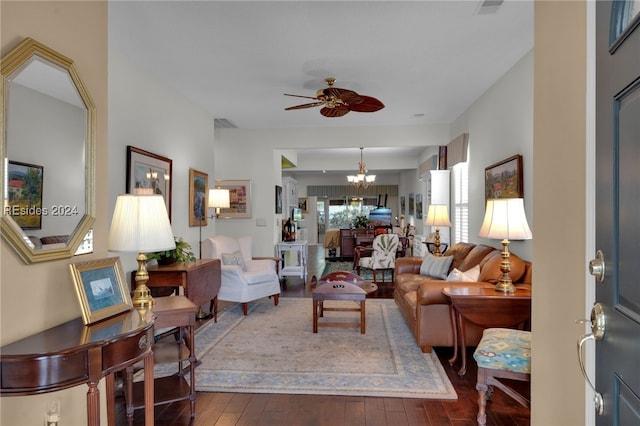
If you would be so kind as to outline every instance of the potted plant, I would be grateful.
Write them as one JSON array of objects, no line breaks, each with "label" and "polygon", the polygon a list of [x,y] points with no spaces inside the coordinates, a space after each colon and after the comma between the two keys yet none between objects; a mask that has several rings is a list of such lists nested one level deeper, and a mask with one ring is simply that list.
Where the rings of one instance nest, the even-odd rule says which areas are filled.
[{"label": "potted plant", "polygon": [[366,228],[370,222],[367,216],[361,215],[354,217],[353,224],[354,228]]},{"label": "potted plant", "polygon": [[185,241],[180,237],[174,237],[176,247],[175,249],[158,252],[147,253],[146,255],[148,260],[156,259],[159,265],[169,265],[178,262],[188,263],[191,262],[195,262],[196,258],[189,243]]}]

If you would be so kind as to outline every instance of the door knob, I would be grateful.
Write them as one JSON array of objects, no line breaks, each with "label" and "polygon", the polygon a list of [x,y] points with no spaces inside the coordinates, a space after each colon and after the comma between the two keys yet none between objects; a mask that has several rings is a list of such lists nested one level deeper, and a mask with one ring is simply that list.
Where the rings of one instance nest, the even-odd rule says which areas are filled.
[{"label": "door knob", "polygon": [[596,412],[598,415],[602,415],[604,410],[604,401],[601,393],[598,392],[588,376],[584,364],[584,356],[583,345],[590,340],[599,341],[603,339],[605,334],[606,324],[604,309],[603,305],[597,302],[592,308],[590,320],[578,320],[579,323],[591,323],[591,333],[585,335],[578,340],[577,346],[579,365],[582,373],[587,383],[594,393],[594,403]]},{"label": "door knob", "polygon": [[599,249],[596,254],[596,258],[591,260],[589,263],[589,273],[593,276],[600,282],[604,282],[605,268],[605,264],[603,252]]}]

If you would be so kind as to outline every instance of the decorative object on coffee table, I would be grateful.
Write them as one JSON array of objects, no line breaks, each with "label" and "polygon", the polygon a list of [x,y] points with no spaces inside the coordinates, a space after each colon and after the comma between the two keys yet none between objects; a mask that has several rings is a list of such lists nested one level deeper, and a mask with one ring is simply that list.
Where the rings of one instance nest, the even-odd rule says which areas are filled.
[{"label": "decorative object on coffee table", "polygon": [[502,239],[502,245],[503,245],[501,269],[502,275],[495,287],[495,290],[507,293],[515,293],[515,288],[509,275],[511,268],[509,259],[510,255],[508,247],[510,243],[508,239],[519,240],[532,239],[532,234],[527,222],[522,198],[509,198],[507,199],[495,199],[487,201],[486,209],[484,219],[479,233],[479,237],[494,239]]}]

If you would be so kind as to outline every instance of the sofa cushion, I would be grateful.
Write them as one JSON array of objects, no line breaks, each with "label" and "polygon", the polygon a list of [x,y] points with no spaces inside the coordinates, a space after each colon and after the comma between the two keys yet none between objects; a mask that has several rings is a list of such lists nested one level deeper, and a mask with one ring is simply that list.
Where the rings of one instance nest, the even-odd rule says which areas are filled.
[{"label": "sofa cushion", "polygon": [[[502,273],[500,269],[502,260],[501,252],[496,250],[485,257],[480,263],[480,275],[477,281],[496,284],[502,275]],[[514,283],[521,279],[525,272],[525,262],[515,254],[511,253],[510,258],[511,269],[509,275]]]},{"label": "sofa cushion", "polygon": [[455,268],[459,269],[464,271],[469,268],[463,269],[459,266],[473,249],[475,248],[475,244],[471,243],[459,242],[452,245],[444,254],[446,256],[452,256],[453,260],[450,269]]},{"label": "sofa cushion", "polygon": [[423,259],[420,269],[420,274],[423,275],[444,279],[447,277],[449,270],[453,260],[453,256],[445,256],[437,257],[431,254],[427,254]]},{"label": "sofa cushion", "polygon": [[414,278],[407,280],[402,281],[401,283],[395,282],[395,286],[400,289],[404,293],[415,292],[420,285],[425,279],[420,276],[414,276]]},{"label": "sofa cushion", "polygon": [[477,265],[490,253],[494,251],[500,252],[496,248],[482,244],[477,244],[473,249],[468,252],[468,254],[458,266],[453,265],[462,271],[466,271]]}]

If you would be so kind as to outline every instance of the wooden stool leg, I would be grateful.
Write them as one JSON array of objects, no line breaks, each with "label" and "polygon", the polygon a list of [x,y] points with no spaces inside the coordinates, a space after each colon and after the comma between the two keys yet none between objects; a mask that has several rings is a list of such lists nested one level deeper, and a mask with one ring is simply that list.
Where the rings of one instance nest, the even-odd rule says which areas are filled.
[{"label": "wooden stool leg", "polygon": [[478,391],[478,404],[479,408],[477,416],[477,421],[479,426],[483,426],[486,425],[486,413],[487,391],[488,390],[486,370],[480,367],[478,369],[478,375],[476,387]]}]

